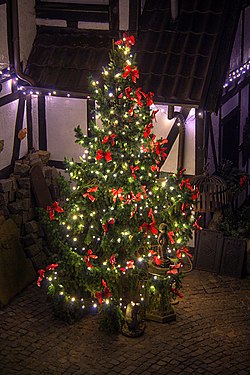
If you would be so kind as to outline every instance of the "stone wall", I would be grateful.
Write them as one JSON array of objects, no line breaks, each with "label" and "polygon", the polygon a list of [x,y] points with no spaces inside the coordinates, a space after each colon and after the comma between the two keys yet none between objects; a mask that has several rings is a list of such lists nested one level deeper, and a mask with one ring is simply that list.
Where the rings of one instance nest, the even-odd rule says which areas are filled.
[{"label": "stone wall", "polygon": [[14,172],[8,179],[0,179],[0,215],[2,223],[11,218],[20,230],[20,239],[26,258],[30,259],[36,271],[46,265],[46,259],[48,254],[48,250],[46,244],[44,232],[40,224],[37,220],[37,214],[36,210],[37,204],[32,186],[31,175],[30,173],[33,167],[40,165],[47,185],[52,195],[52,200],[56,194],[59,174],[56,168],[47,165],[50,154],[45,151],[37,151],[29,154],[24,158],[15,162]]}]

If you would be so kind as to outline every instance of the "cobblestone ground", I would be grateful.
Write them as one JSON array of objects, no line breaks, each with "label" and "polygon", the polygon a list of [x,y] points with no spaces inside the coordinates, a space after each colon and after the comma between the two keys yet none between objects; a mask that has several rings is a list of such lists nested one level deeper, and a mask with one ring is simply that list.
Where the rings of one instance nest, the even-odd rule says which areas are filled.
[{"label": "cobblestone ground", "polygon": [[122,375],[137,374],[225,374],[246,375],[250,374],[250,347],[249,343],[250,331],[249,318],[250,294],[250,278],[233,279],[195,270],[186,276],[183,282],[185,298],[175,307],[177,318],[176,322],[162,324],[148,321],[144,335],[138,338],[128,338],[121,335],[110,336],[98,330],[98,317],[89,316],[74,325],[68,325],[54,318],[44,290],[32,285],[25,290],[11,302],[9,306],[0,311],[0,375],[49,375],[74,374],[89,375],[118,374]]}]

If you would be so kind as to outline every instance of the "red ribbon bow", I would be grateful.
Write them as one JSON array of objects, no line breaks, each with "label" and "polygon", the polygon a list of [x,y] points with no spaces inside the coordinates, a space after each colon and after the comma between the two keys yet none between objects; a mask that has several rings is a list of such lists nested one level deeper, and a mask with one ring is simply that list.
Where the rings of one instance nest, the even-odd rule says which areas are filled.
[{"label": "red ribbon bow", "polygon": [[154,94],[153,92],[149,92],[145,97],[146,97],[146,102],[147,106],[149,106],[153,104],[154,103],[152,99],[154,95]]},{"label": "red ribbon bow", "polygon": [[174,235],[174,233],[175,232],[171,231],[169,233],[168,231],[168,236],[171,244],[174,244],[175,242],[174,237],[173,239]]},{"label": "red ribbon bow", "polygon": [[88,268],[93,268],[93,266],[90,262],[91,259],[97,259],[98,257],[98,256],[93,254],[93,251],[90,249],[89,249],[86,256],[84,256],[84,259],[86,264]]},{"label": "red ribbon bow", "polygon": [[86,196],[92,201],[90,202],[94,202],[96,198],[89,193],[97,192],[96,191],[98,190],[98,186],[94,186],[96,187],[89,188],[85,194],[83,194],[83,197],[87,197]]},{"label": "red ribbon bow", "polygon": [[102,158],[106,158],[104,159],[108,162],[112,161],[111,153],[109,151],[105,152],[101,151],[103,150],[98,149],[97,151],[96,160],[101,160]]},{"label": "red ribbon bow", "polygon": [[115,222],[114,218],[110,218],[108,222],[103,224],[102,227],[104,231],[105,236],[108,231],[108,226],[114,224]]},{"label": "red ribbon bow", "polygon": [[138,177],[136,176],[135,171],[139,170],[139,166],[135,166],[134,168],[134,166],[130,166],[130,169],[132,173],[132,175],[134,178],[135,179]]},{"label": "red ribbon bow", "polygon": [[192,254],[191,253],[190,254],[188,249],[187,247],[183,247],[183,248],[177,250],[176,252],[176,256],[180,259],[182,258],[182,253],[185,253],[187,255],[191,258],[192,258]]},{"label": "red ribbon bow", "polygon": [[144,228],[145,230],[145,235],[147,235],[150,230],[152,233],[153,234],[157,234],[158,232],[157,228],[155,228],[155,222],[153,221],[149,224],[145,222],[143,223],[139,229],[141,232]]},{"label": "red ribbon bow", "polygon": [[50,270],[53,270],[58,267],[58,263],[54,263],[56,264],[52,264],[48,265],[45,269],[41,269],[36,272],[40,275],[39,276],[37,282],[37,286],[39,286],[40,287],[42,279],[43,280],[45,273],[46,272]]},{"label": "red ribbon bow", "polygon": [[106,142],[110,141],[111,145],[114,146],[115,142],[114,140],[116,136],[115,134],[111,134],[110,136],[105,136],[103,140],[102,141],[103,144],[108,143]]},{"label": "red ribbon bow", "polygon": [[127,47],[130,47],[130,45],[134,45],[135,43],[135,39],[133,35],[131,36],[127,36],[125,32],[123,35],[123,39],[121,39],[115,42],[114,44],[116,45],[120,45],[124,43]]},{"label": "red ribbon bow", "polygon": [[131,94],[132,92],[132,88],[130,87],[126,87],[125,90],[126,97],[130,100],[132,100]]},{"label": "red ribbon bow", "polygon": [[129,65],[127,65],[124,70],[124,72],[122,76],[123,78],[127,78],[130,75],[133,82],[136,83],[136,79],[140,78],[139,77],[139,71],[135,68],[131,68],[131,66]]},{"label": "red ribbon bow", "polygon": [[118,197],[119,198],[121,202],[122,200],[123,202],[124,198],[122,195],[123,190],[121,186],[120,188],[116,189],[112,188],[113,200],[115,204]]},{"label": "red ribbon bow", "polygon": [[100,304],[104,303],[103,302],[103,299],[111,297],[111,295],[112,295],[110,290],[107,286],[106,280],[102,279],[102,285],[104,288],[105,289],[101,292],[97,292],[95,293],[95,297],[98,298]]},{"label": "red ribbon bow", "polygon": [[156,115],[159,110],[153,110],[151,115],[152,119],[155,119],[156,117]]},{"label": "red ribbon bow", "polygon": [[50,220],[54,220],[55,219],[54,214],[55,216],[55,212],[64,212],[63,208],[59,206],[58,202],[55,201],[51,206],[47,206],[47,211],[48,211],[50,216]]},{"label": "red ribbon bow", "polygon": [[116,263],[115,255],[113,254],[112,254],[109,260],[110,264],[111,264],[112,268],[113,269]]},{"label": "red ribbon bow", "polygon": [[241,177],[240,175],[240,182],[239,183],[240,187],[244,187],[245,183],[246,185],[247,180],[247,176],[246,175],[242,175]]},{"label": "red ribbon bow", "polygon": [[203,229],[198,223],[199,219],[200,221],[201,216],[201,214],[197,219],[193,225],[194,229],[195,228],[197,234],[198,231]]},{"label": "red ribbon bow", "polygon": [[179,292],[177,288],[172,288],[172,292],[176,295],[181,298],[184,298],[184,295],[183,294]]},{"label": "red ribbon bow", "polygon": [[167,155],[165,152],[167,148],[165,147],[160,147],[163,145],[169,142],[167,141],[169,140],[165,139],[163,140],[155,143],[156,149],[156,154],[160,156],[160,158],[165,159],[166,159]]},{"label": "red ribbon bow", "polygon": [[181,263],[176,264],[178,265],[170,265],[171,269],[168,271],[166,272],[169,274],[178,274],[179,270],[181,266]]},{"label": "red ribbon bow", "polygon": [[158,266],[162,264],[163,262],[158,256],[154,256],[153,259],[156,265]]},{"label": "red ribbon bow", "polygon": [[152,165],[151,168],[152,173],[153,172],[157,171],[158,172],[160,168],[156,165]]},{"label": "red ribbon bow", "polygon": [[184,186],[191,191],[193,191],[193,189],[190,183],[190,179],[188,177],[187,179],[183,179],[180,184],[179,186],[181,190],[182,190],[182,189]]},{"label": "red ribbon bow", "polygon": [[143,136],[144,134],[144,138],[148,138],[150,135],[152,127],[153,129],[153,125],[154,124],[150,123],[146,125],[144,131]]},{"label": "red ribbon bow", "polygon": [[129,260],[131,261],[127,261],[127,268],[129,269],[134,268],[134,260]]}]

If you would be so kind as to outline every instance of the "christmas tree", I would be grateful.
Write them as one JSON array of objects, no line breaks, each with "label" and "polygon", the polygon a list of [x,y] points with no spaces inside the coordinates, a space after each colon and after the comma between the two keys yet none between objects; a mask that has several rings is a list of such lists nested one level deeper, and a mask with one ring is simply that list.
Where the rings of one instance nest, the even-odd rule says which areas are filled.
[{"label": "christmas tree", "polygon": [[[49,293],[75,311],[75,306],[90,310],[100,308],[104,317],[103,324],[110,329],[119,330],[127,304],[132,301],[143,303],[148,294],[155,295],[157,290],[169,300],[180,294],[181,280],[181,259],[184,253],[188,254],[187,243],[192,236],[194,227],[198,228],[197,219],[192,211],[192,207],[198,195],[190,185],[189,179],[184,179],[181,171],[164,179],[158,180],[160,168],[167,156],[165,139],[157,139],[153,132],[157,110],[152,110],[154,93],[145,93],[137,84],[139,73],[131,47],[135,42],[134,37],[124,35],[123,39],[116,41],[111,52],[108,65],[102,69],[102,82],[92,80],[93,96],[96,103],[92,121],[89,125],[89,136],[84,135],[80,127],[76,127],[76,142],[83,146],[83,154],[80,158],[80,162],[67,161],[67,168],[70,178],[74,185],[62,208],[56,201],[47,209],[52,223],[61,227],[54,229],[52,242],[59,250],[59,261],[40,271],[39,285],[46,271],[50,282]],[[154,268],[163,270],[164,276],[160,281],[154,273]],[[98,117],[102,125],[98,125]]]}]

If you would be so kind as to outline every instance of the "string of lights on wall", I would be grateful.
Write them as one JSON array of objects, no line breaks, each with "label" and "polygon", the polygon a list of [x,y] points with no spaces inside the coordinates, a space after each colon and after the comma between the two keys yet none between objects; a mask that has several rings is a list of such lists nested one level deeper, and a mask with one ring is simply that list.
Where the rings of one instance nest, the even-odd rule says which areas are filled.
[{"label": "string of lights on wall", "polygon": [[[0,83],[3,83],[11,79],[13,84],[16,88],[16,90],[21,91],[25,95],[29,95],[36,96],[43,95],[55,97],[78,98],[86,99],[90,99],[90,95],[85,95],[78,93],[66,92],[62,90],[58,90],[50,89],[35,87],[25,86],[19,85],[19,80],[15,73],[14,68],[8,67],[0,70]],[[238,82],[242,78],[250,71],[250,59],[236,69],[230,72],[223,86],[224,89],[226,89]]]}]

